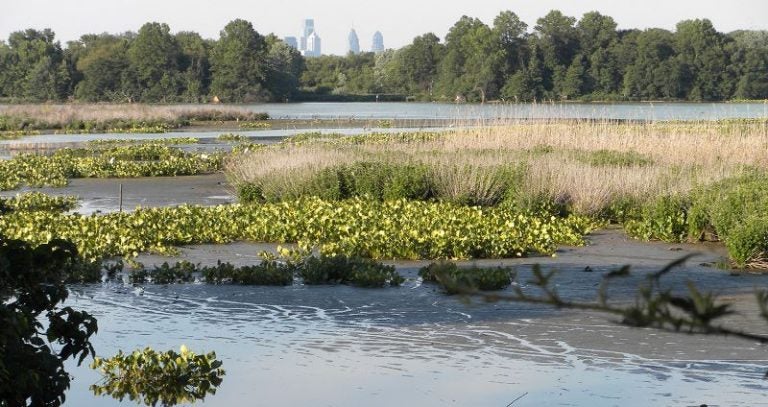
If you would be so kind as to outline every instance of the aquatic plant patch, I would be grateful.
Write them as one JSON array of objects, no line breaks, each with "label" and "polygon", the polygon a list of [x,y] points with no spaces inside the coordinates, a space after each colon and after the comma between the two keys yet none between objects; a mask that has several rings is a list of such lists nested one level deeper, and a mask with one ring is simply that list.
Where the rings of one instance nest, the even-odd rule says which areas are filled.
[{"label": "aquatic plant patch", "polygon": [[547,214],[501,207],[489,208],[464,206],[447,203],[398,200],[380,202],[357,198],[339,202],[308,198],[293,201],[259,205],[184,206],[165,208],[138,209],[133,212],[101,215],[59,214],[43,212],[14,212],[0,217],[0,228],[7,236],[41,244],[56,238],[67,239],[75,243],[83,256],[95,260],[114,256],[135,257],[141,252],[174,253],[173,247],[179,245],[241,241],[284,243],[297,243],[306,251],[316,247],[322,255],[333,256],[339,254],[377,259],[453,259],[518,257],[536,253],[551,255],[560,244],[579,245],[594,225],[590,218],[579,216],[558,217]]},{"label": "aquatic plant patch", "polygon": [[160,144],[140,144],[105,148],[67,149],[58,150],[51,156],[27,154],[16,156],[10,160],[0,161],[0,190],[12,190],[24,185],[35,187],[49,186],[58,187],[65,186],[70,178],[91,178],[172,176],[206,174],[222,170],[222,154],[191,153]]},{"label": "aquatic plant patch", "polygon": [[90,367],[101,372],[102,380],[90,388],[96,395],[110,396],[120,401],[126,397],[149,406],[161,405],[168,406],[193,403],[215,393],[218,386],[222,383],[225,372],[222,368],[223,363],[217,359],[215,352],[198,355],[182,345],[179,353],[174,351],[158,352],[150,348],[135,351],[129,354],[119,351],[117,355],[109,358],[96,357]]},{"label": "aquatic plant patch", "polygon": [[77,207],[79,200],[78,196],[53,196],[37,192],[26,192],[28,193],[18,194],[14,197],[8,198],[0,198],[0,214],[5,212],[24,211],[37,211],[60,212],[64,212],[72,210]]}]

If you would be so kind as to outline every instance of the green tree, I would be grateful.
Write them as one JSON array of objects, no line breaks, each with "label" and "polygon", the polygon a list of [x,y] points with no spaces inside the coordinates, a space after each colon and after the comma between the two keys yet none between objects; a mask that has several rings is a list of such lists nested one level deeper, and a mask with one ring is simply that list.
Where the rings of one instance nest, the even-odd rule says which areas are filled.
[{"label": "green tree", "polygon": [[151,102],[159,101],[164,102],[175,100],[181,89],[180,79],[178,73],[178,64],[181,54],[176,40],[170,33],[170,27],[166,24],[153,22],[145,24],[141,27],[135,40],[131,43],[127,53],[130,68],[133,72],[141,90],[141,100]]},{"label": "green tree", "polygon": [[525,67],[525,61],[527,44],[525,36],[526,36],[527,24],[520,20],[516,14],[510,11],[503,11],[494,19],[493,32],[499,42],[503,55],[502,57],[504,62],[503,71],[503,75],[505,78],[509,75],[513,74]]},{"label": "green tree", "polygon": [[681,83],[683,93],[691,100],[718,100],[732,95],[732,90],[725,87],[732,82],[728,76],[727,66],[729,61],[729,56],[726,51],[727,37],[716,31],[711,22],[706,19],[700,20],[685,20],[677,24],[674,47],[679,61],[682,65],[681,69],[690,73],[691,81]]},{"label": "green tree", "polygon": [[97,321],[87,313],[59,305],[69,296],[64,282],[77,261],[76,247],[69,242],[55,241],[33,248],[24,242],[0,239],[0,407],[39,406],[60,406],[65,400],[65,392],[69,387],[71,378],[64,369],[64,362],[69,359],[77,359],[79,363],[94,352],[90,339],[97,330]]},{"label": "green tree", "polygon": [[181,84],[182,90],[181,97],[183,101],[190,102],[199,102],[203,100],[208,93],[208,89],[210,85],[210,64],[209,60],[210,46],[200,35],[194,32],[180,32],[175,35],[175,40],[178,45],[180,53],[179,57],[178,66],[181,79]]},{"label": "green tree", "polygon": [[226,25],[214,47],[211,54],[211,94],[227,102],[248,102],[269,99],[268,91],[263,87],[267,71],[266,62],[266,46],[265,39],[255,30],[250,22],[240,19],[236,19]]},{"label": "green tree", "polygon": [[446,53],[441,65],[439,80],[439,86],[444,96],[449,98],[466,96],[469,100],[484,101],[498,96],[500,87],[503,59],[503,52],[491,28],[478,19],[463,16],[450,30],[446,38]]},{"label": "green tree", "polygon": [[586,59],[583,55],[578,54],[573,61],[566,72],[562,85],[561,96],[570,99],[577,98],[585,93],[585,89],[587,85],[587,78]]},{"label": "green tree", "polygon": [[[679,67],[672,68],[675,64],[674,36],[671,32],[661,29],[648,29],[638,34],[636,38],[636,52],[634,63],[628,68],[624,77],[624,94],[629,97],[641,99],[654,99],[664,97],[681,97],[681,93],[671,93],[670,89],[686,89],[689,78]],[[671,74],[676,73],[676,77],[666,78],[660,75],[665,74]]]},{"label": "green tree", "polygon": [[55,35],[49,28],[41,31],[31,29],[12,33],[9,37],[8,46],[4,52],[5,67],[2,72],[0,82],[4,86],[0,93],[10,97],[23,98],[38,101],[61,100],[68,96],[66,92],[70,87],[70,79],[60,43],[55,41]]},{"label": "green tree", "polygon": [[502,90],[502,97],[506,100],[517,102],[534,102],[544,99],[543,71],[542,66],[543,64],[542,57],[537,47],[534,44],[530,50],[530,55],[527,66],[523,69],[518,71],[508,78]]},{"label": "green tree", "polygon": [[414,38],[413,42],[399,51],[396,57],[399,68],[400,81],[408,92],[432,96],[435,83],[438,73],[438,68],[445,52],[445,47],[440,43],[440,39],[432,33],[428,33],[418,37]]},{"label": "green tree", "polygon": [[267,69],[266,81],[268,89],[277,100],[284,101],[290,100],[296,95],[299,84],[299,79],[305,68],[304,60],[298,51],[288,45],[273,35],[269,35],[266,40],[268,52],[266,61]]},{"label": "green tree", "polygon": [[75,95],[79,100],[94,101],[111,101],[120,102],[133,101],[132,97],[124,92],[122,79],[129,66],[127,59],[127,53],[130,39],[123,36],[116,36],[107,34],[99,35],[84,35],[79,41],[71,43],[69,48],[73,55],[76,71],[81,77],[75,88]]},{"label": "green tree", "polygon": [[738,31],[728,35],[734,40],[734,50],[732,54],[732,68],[737,79],[735,86],[734,97],[740,99],[768,99],[768,93],[768,57],[768,31]]},{"label": "green tree", "polygon": [[567,69],[571,64],[575,56],[579,51],[579,34],[575,26],[576,21],[574,17],[566,16],[557,10],[552,10],[545,16],[537,20],[535,28],[536,42],[543,55],[544,85],[550,96],[554,98],[560,96],[562,85]]},{"label": "green tree", "polygon": [[618,26],[612,18],[593,11],[584,14],[576,26],[579,36],[579,41],[581,48],[581,54],[585,56],[588,76],[585,80],[583,91],[584,94],[597,93],[603,97],[618,93],[620,87],[621,73],[616,54],[619,38],[616,28]]}]

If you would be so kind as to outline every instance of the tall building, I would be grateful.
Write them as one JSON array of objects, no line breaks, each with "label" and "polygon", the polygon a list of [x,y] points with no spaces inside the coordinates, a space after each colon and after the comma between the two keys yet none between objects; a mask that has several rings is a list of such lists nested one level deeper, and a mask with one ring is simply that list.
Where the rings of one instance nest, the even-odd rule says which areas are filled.
[{"label": "tall building", "polygon": [[290,37],[285,37],[283,41],[289,46],[293,48],[298,50],[299,49],[298,42],[296,37],[288,36]]},{"label": "tall building", "polygon": [[359,54],[360,52],[360,48],[358,35],[354,29],[351,29],[351,30],[348,36],[348,52],[354,54]]},{"label": "tall building", "polygon": [[317,33],[317,32],[313,31],[306,39],[306,49],[303,54],[308,57],[317,57],[321,56],[321,39]]},{"label": "tall building", "polygon": [[376,31],[376,32],[373,36],[373,40],[372,44],[371,51],[375,53],[380,53],[384,51],[385,50],[383,36],[380,31]]},{"label": "tall building", "polygon": [[305,19],[303,23],[302,32],[298,46],[298,50],[301,51],[302,55],[309,57],[321,56],[321,40],[318,34],[316,33],[313,19]]},{"label": "tall building", "polygon": [[302,30],[302,34],[300,38],[299,51],[307,51],[307,40],[311,33],[314,32],[314,19],[305,19],[303,23]]}]

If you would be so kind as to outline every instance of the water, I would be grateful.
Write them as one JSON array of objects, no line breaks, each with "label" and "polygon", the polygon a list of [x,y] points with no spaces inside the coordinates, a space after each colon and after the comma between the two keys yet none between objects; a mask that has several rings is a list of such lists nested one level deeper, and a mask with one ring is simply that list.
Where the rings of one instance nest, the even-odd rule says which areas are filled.
[{"label": "water", "polygon": [[[580,313],[558,313],[542,307],[507,303],[467,305],[411,278],[402,288],[373,290],[344,287],[316,287],[296,286],[280,288],[196,285],[148,286],[143,290],[121,285],[78,287],[68,305],[93,311],[101,327],[93,344],[102,357],[134,348],[177,349],[182,343],[199,352],[215,350],[228,373],[218,393],[199,404],[207,406],[258,405],[386,406],[395,405],[441,406],[504,406],[521,396],[514,406],[663,406],[711,405],[752,406],[768,402],[768,387],[761,379],[767,365],[762,348],[748,342],[629,329],[607,322],[602,316]],[[113,406],[121,403],[92,396],[87,387],[99,379],[94,371],[69,365],[76,379],[67,399],[70,406]],[[755,282],[738,280],[740,286]]]},{"label": "water", "polygon": [[540,119],[545,118],[656,120],[712,120],[728,118],[768,118],[768,103],[601,103],[581,104],[575,103],[559,104],[518,104],[496,105],[417,103],[298,103],[296,104],[263,104],[246,106],[254,111],[265,112],[275,119],[334,119],[347,118],[370,119],[490,119],[506,118],[513,119]]},{"label": "water", "polygon": [[11,140],[0,140],[0,146],[7,145],[30,143],[52,144],[67,143],[84,143],[97,140],[160,140],[172,138],[185,137],[197,138],[206,142],[206,145],[213,146],[231,145],[236,143],[216,140],[222,133],[234,133],[248,137],[255,142],[269,142],[302,133],[311,132],[319,132],[325,134],[332,133],[350,135],[369,133],[373,131],[380,133],[392,133],[406,131],[420,131],[425,129],[417,128],[389,128],[373,129],[351,128],[324,128],[322,129],[289,129],[246,131],[191,131],[156,133],[132,133],[128,134],[118,133],[61,134],[51,134],[27,136]]}]

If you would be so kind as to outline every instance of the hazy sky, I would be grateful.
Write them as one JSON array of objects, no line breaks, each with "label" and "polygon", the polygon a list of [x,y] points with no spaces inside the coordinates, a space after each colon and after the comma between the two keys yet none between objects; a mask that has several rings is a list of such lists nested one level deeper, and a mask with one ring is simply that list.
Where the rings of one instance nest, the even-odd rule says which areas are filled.
[{"label": "hazy sky", "polygon": [[768,0],[472,0],[464,1],[442,0],[295,0],[273,1],[220,0],[214,1],[192,0],[4,0],[0,10],[0,39],[6,39],[11,32],[27,28],[52,28],[62,42],[79,38],[83,34],[90,33],[136,31],[144,22],[155,21],[168,23],[173,31],[195,31],[207,38],[216,38],[226,23],[236,18],[248,19],[261,34],[273,32],[279,36],[299,36],[303,18],[314,18],[316,30],[323,40],[323,53],[346,53],[348,31],[353,26],[359,34],[362,49],[370,50],[372,34],[377,30],[383,32],[386,48],[396,48],[407,44],[417,35],[432,31],[443,39],[451,26],[463,15],[477,17],[489,24],[501,10],[513,10],[532,28],[536,20],[552,9],[558,9],[571,16],[580,17],[584,12],[595,10],[613,17],[621,28],[639,28],[658,27],[672,29],[679,20],[694,18],[709,18],[719,31],[727,32],[737,29],[768,29]]}]

